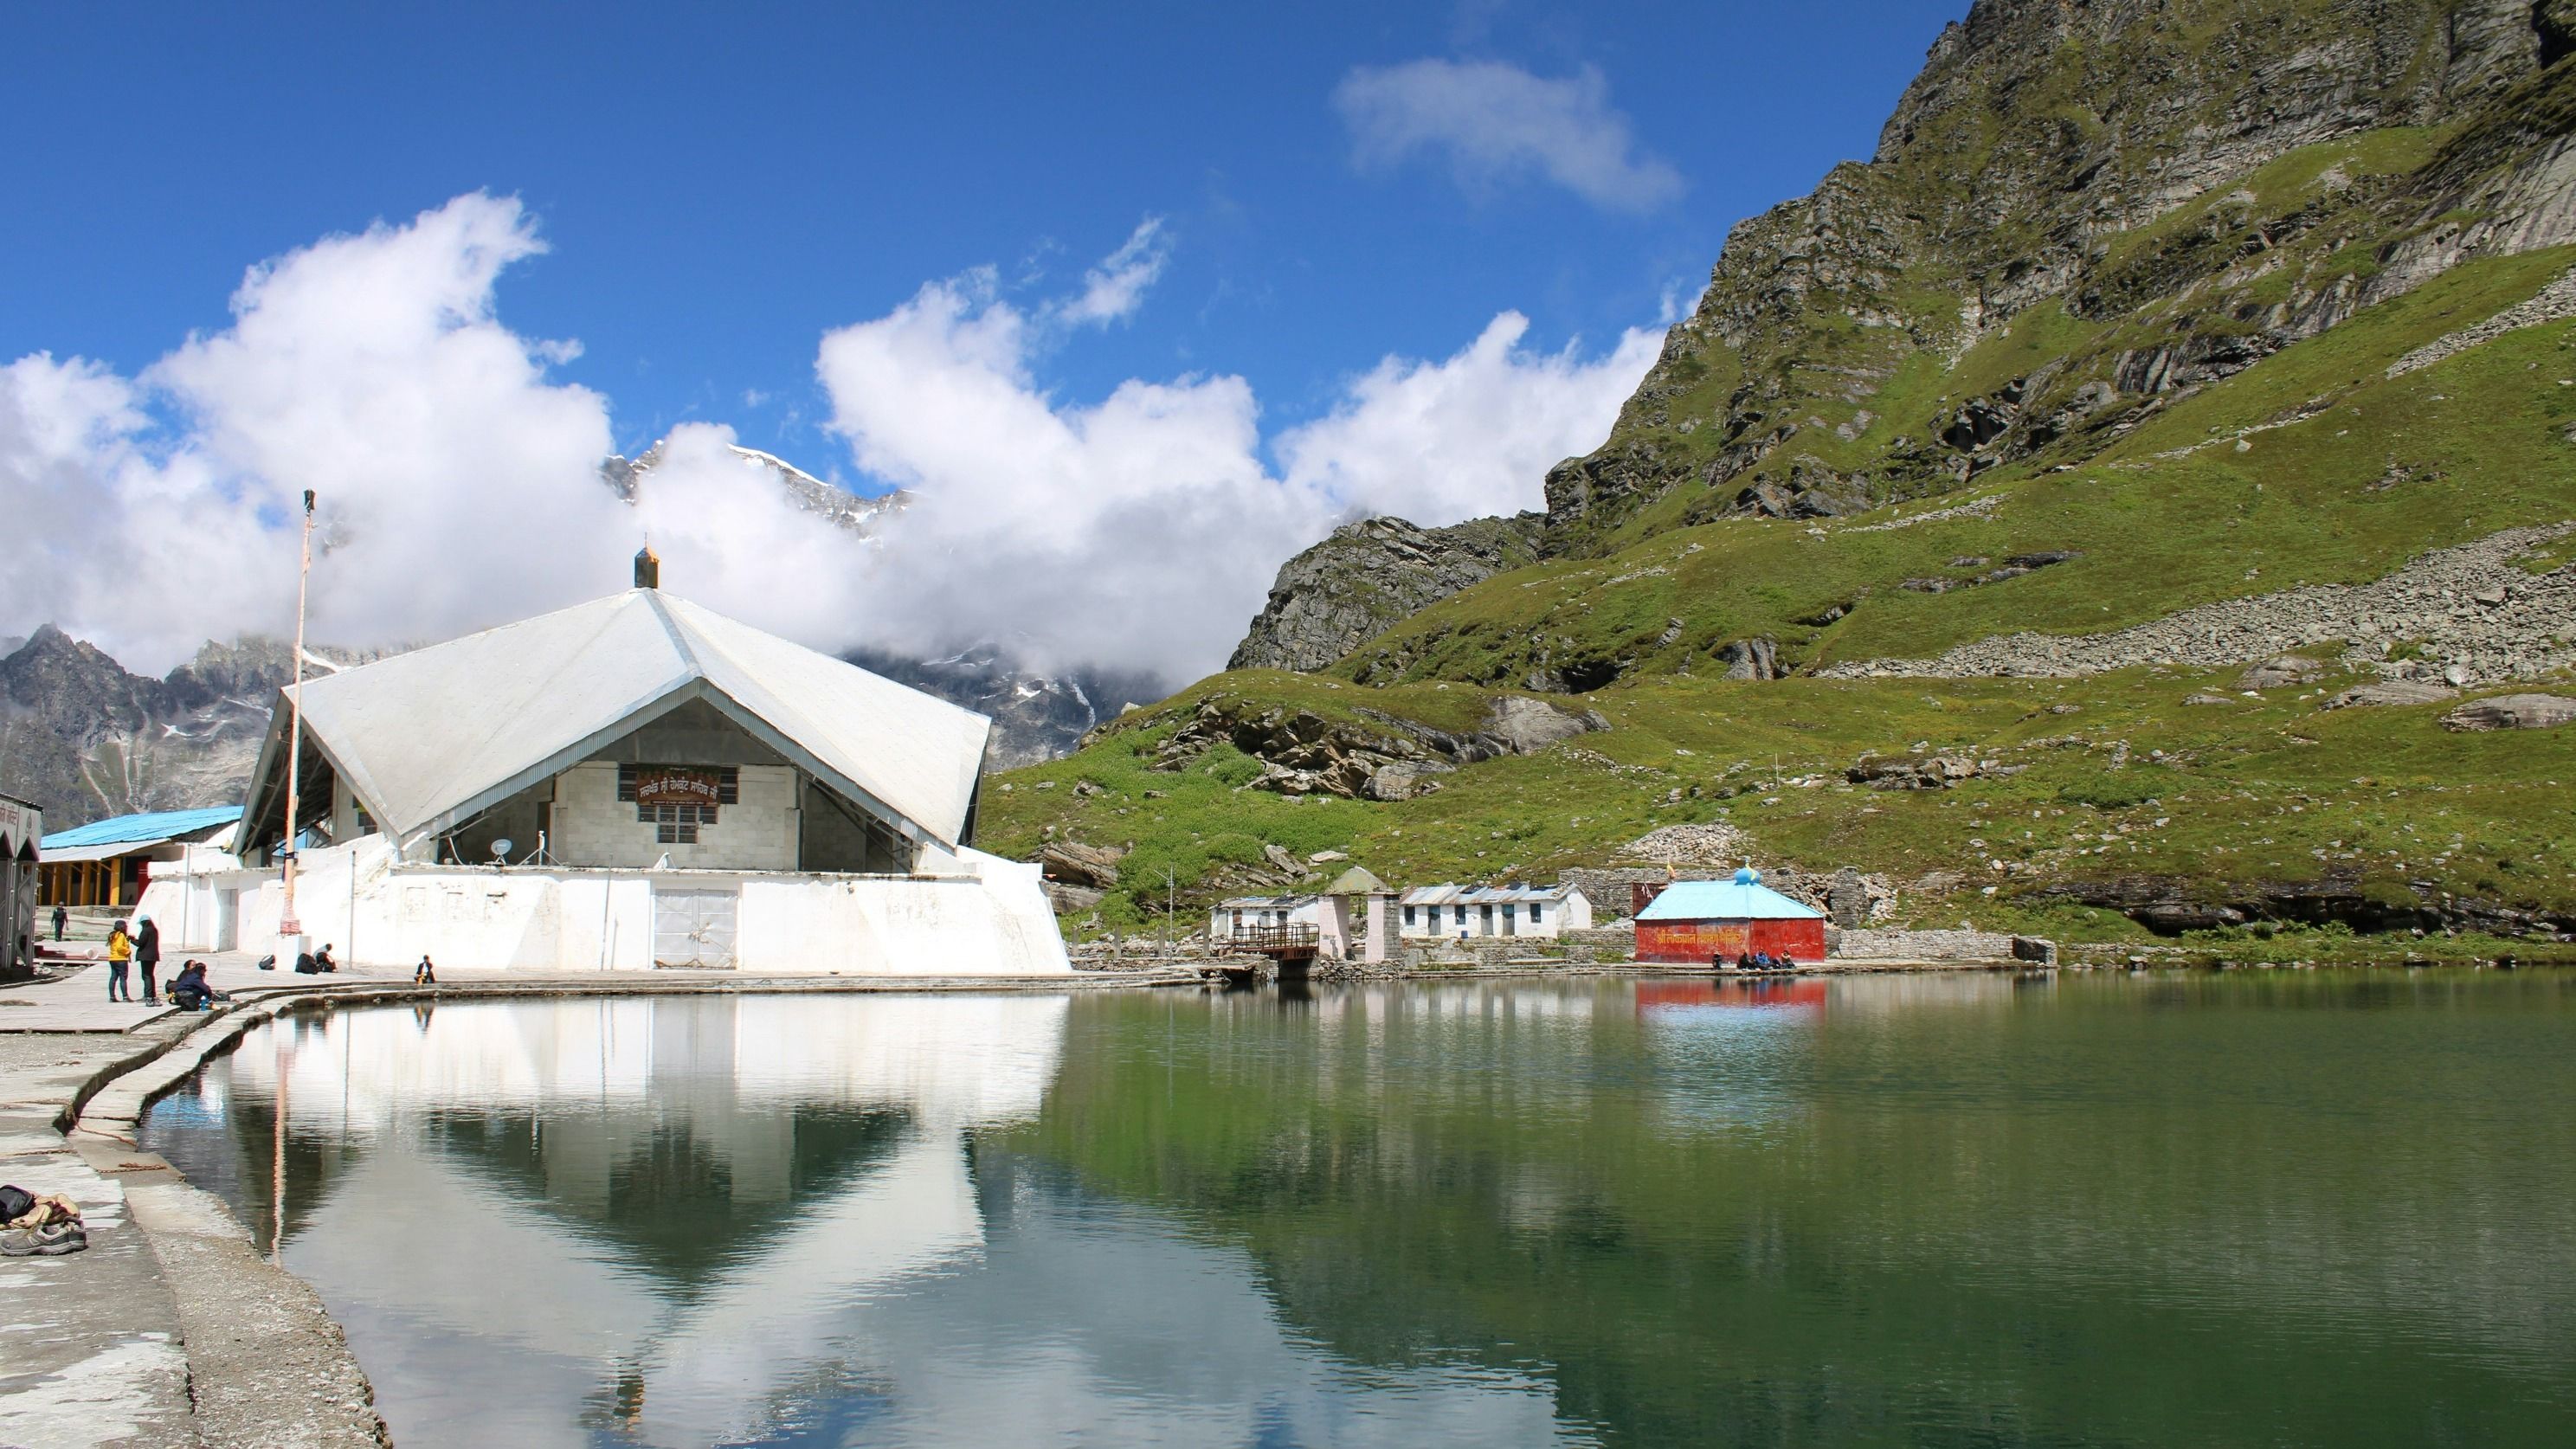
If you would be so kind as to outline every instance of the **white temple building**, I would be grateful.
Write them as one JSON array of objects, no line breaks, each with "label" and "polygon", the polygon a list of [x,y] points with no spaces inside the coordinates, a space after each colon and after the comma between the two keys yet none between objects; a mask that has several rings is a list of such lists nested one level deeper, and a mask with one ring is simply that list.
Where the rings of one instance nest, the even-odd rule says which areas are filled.
[{"label": "white temple building", "polygon": [[295,917],[315,944],[331,943],[339,961],[564,971],[698,966],[771,974],[1054,975],[1071,970],[1037,870],[971,848],[989,719],[647,587],[305,681],[296,820],[287,822],[290,703],[282,689],[234,842],[240,869],[157,874],[141,908],[163,920],[203,923],[179,948],[275,950],[285,909],[279,867],[290,835],[302,838]]}]

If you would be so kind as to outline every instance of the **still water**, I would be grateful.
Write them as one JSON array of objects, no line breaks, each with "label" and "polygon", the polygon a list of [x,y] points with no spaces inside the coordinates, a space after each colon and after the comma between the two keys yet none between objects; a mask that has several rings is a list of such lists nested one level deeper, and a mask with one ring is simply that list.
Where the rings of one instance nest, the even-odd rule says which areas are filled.
[{"label": "still water", "polygon": [[398,1445],[1789,1445],[2576,1445],[2576,977],[2558,973],[2264,973],[2154,977],[1917,976],[1755,986],[1676,980],[1416,984],[1294,993],[612,999],[368,1008],[263,1027],[152,1112],[146,1141],[231,1205],[344,1323]]}]

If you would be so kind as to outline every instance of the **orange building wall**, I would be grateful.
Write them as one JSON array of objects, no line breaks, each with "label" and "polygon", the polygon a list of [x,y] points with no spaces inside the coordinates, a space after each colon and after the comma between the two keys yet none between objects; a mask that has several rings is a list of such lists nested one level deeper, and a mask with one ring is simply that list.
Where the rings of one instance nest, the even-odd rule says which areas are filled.
[{"label": "orange building wall", "polygon": [[1777,920],[1639,921],[1637,928],[1637,961],[1650,963],[1707,965],[1718,954],[1730,962],[1749,952],[1786,953],[1801,962],[1820,962],[1825,955],[1824,920],[1817,918]]}]

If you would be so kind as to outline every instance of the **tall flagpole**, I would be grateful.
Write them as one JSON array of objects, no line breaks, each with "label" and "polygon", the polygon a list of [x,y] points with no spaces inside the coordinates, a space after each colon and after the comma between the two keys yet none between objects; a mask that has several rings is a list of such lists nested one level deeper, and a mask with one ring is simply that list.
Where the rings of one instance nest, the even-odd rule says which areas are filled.
[{"label": "tall flagpole", "polygon": [[285,855],[283,874],[283,906],[279,929],[281,937],[299,937],[303,934],[296,908],[296,880],[299,852],[297,827],[300,811],[301,682],[305,647],[305,623],[316,493],[309,488],[303,492],[304,507],[295,638],[292,663],[293,685],[290,697],[290,739],[286,790]]}]

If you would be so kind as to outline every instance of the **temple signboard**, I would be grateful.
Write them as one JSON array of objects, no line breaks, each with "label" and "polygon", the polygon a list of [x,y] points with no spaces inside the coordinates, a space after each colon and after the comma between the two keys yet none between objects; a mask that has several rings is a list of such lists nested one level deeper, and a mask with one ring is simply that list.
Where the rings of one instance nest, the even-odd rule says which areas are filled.
[{"label": "temple signboard", "polygon": [[642,765],[635,772],[634,799],[639,806],[699,805],[712,809],[721,803],[722,783],[715,771]]}]

